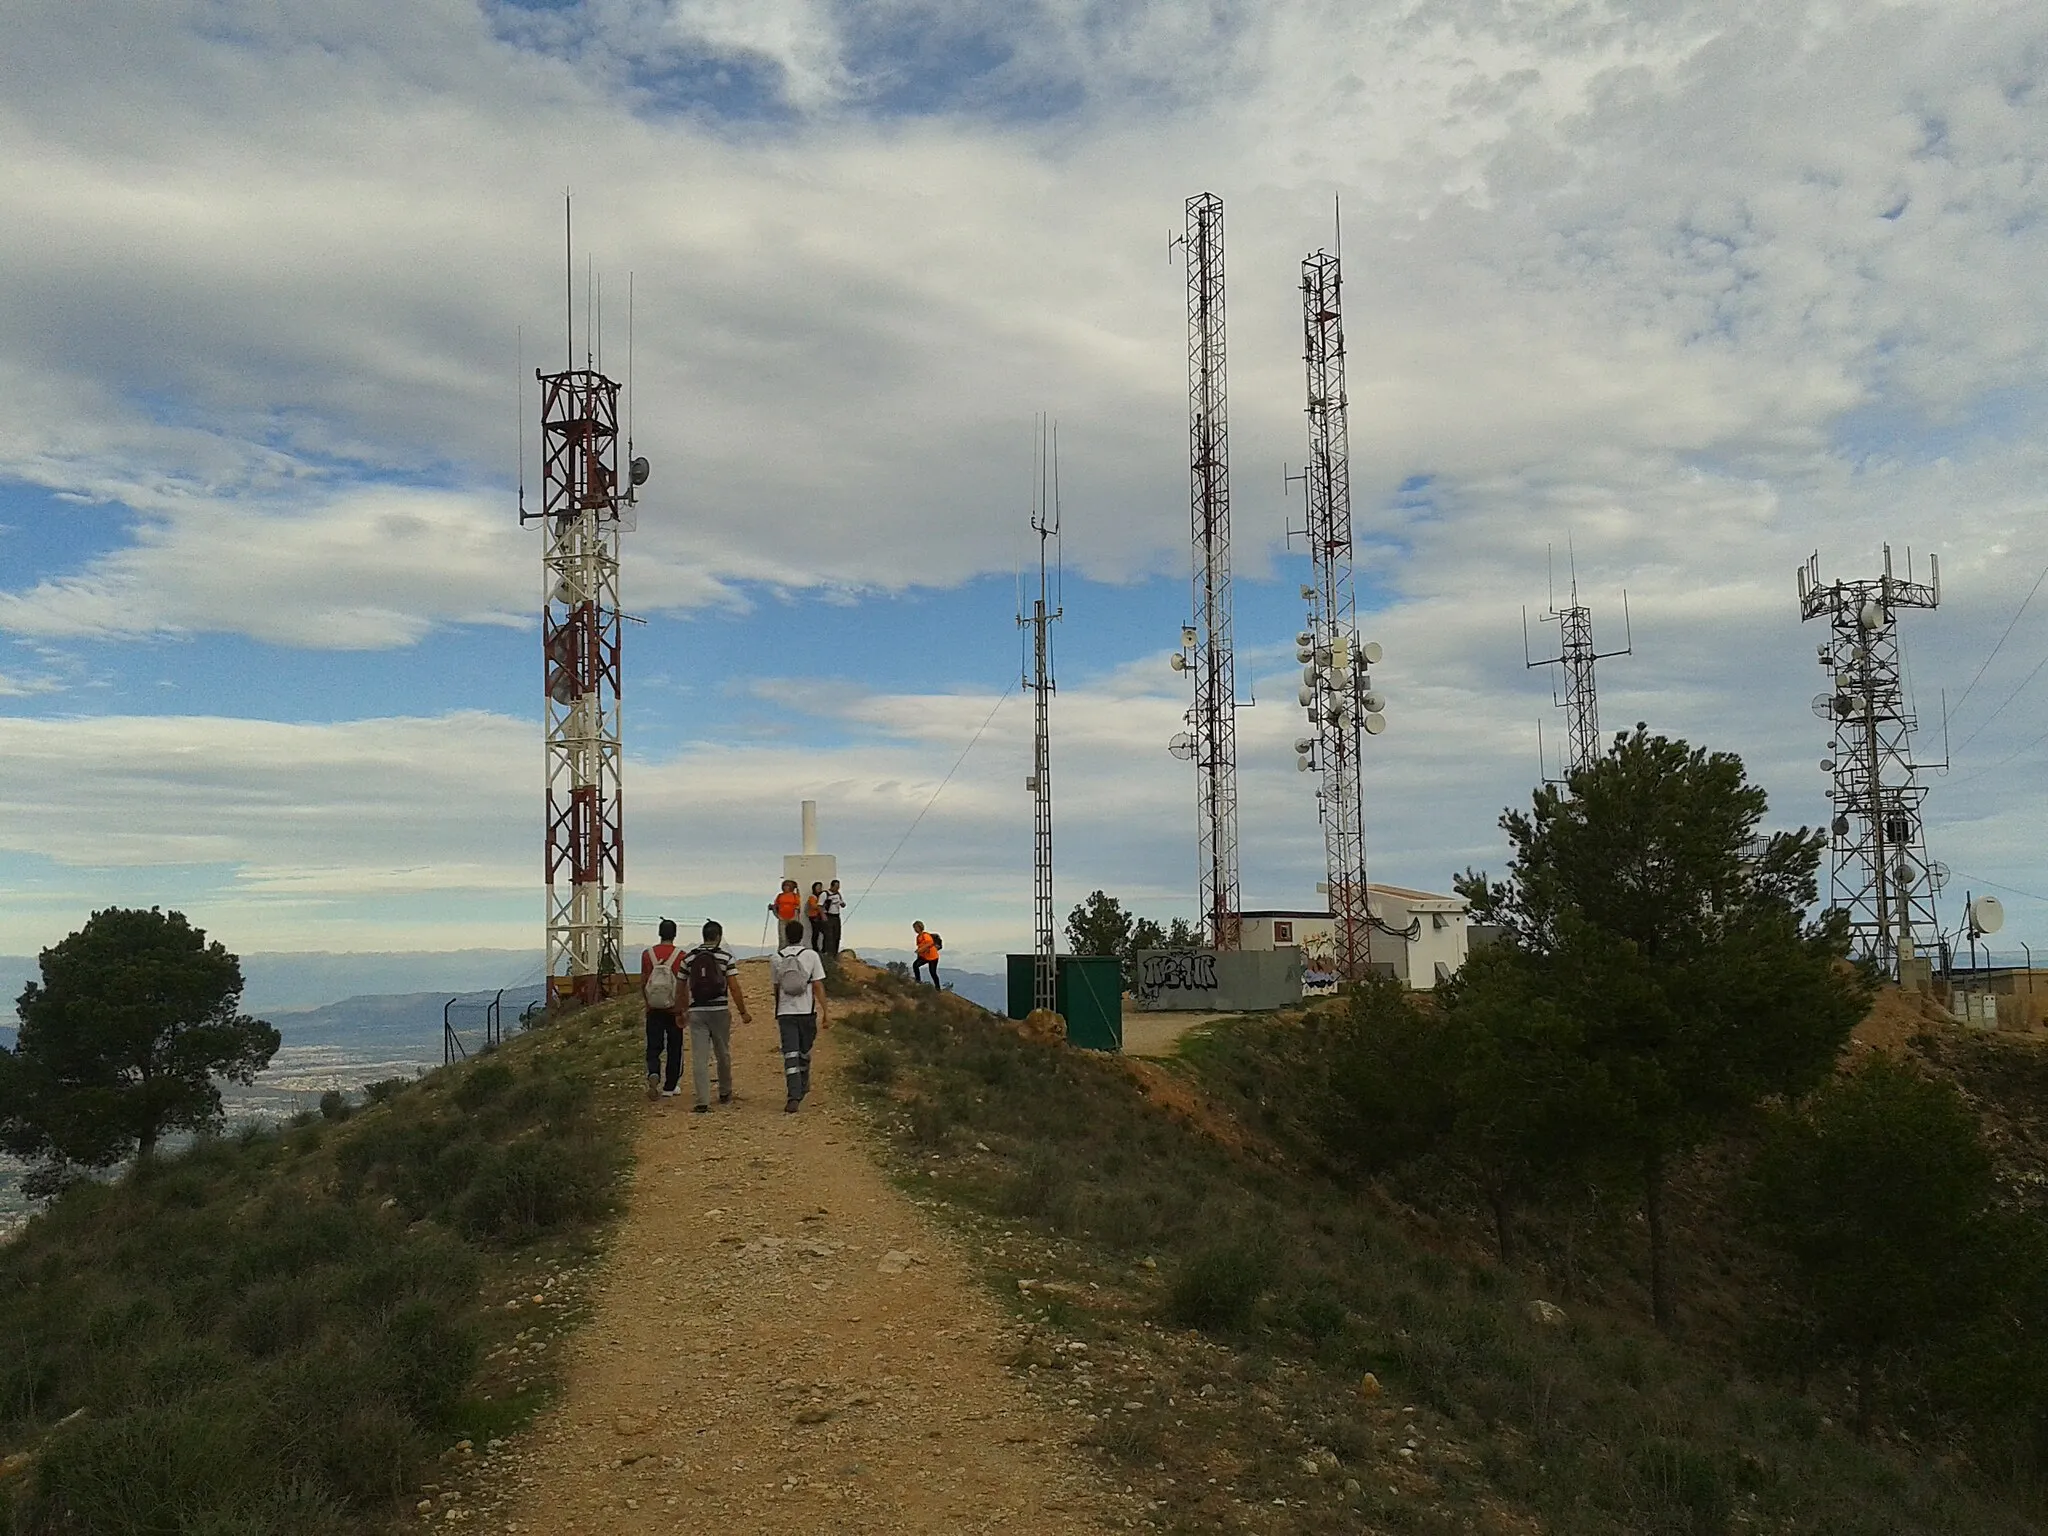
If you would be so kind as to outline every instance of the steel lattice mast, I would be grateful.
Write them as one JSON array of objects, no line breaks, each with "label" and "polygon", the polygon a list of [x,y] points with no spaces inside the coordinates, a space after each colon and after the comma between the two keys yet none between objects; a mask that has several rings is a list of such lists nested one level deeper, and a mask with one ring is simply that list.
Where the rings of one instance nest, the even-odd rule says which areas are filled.
[{"label": "steel lattice mast", "polygon": [[1365,978],[1370,960],[1370,923],[1361,775],[1362,729],[1377,734],[1383,727],[1380,698],[1370,692],[1356,626],[1348,455],[1348,410],[1341,305],[1341,265],[1339,257],[1319,250],[1301,264],[1310,455],[1304,475],[1307,509],[1306,533],[1314,568],[1315,583],[1303,590],[1308,603],[1308,628],[1298,637],[1305,675],[1301,698],[1315,735],[1307,743],[1321,780],[1318,798],[1326,846],[1327,887],[1334,924],[1334,958],[1340,975],[1351,982]]},{"label": "steel lattice mast", "polygon": [[1603,754],[1598,712],[1595,665],[1598,660],[1632,654],[1632,633],[1623,648],[1613,652],[1598,652],[1594,641],[1591,609],[1579,601],[1574,561],[1568,605],[1560,609],[1553,604],[1540,621],[1558,623],[1560,634],[1559,655],[1540,659],[1527,659],[1526,614],[1525,609],[1525,660],[1528,668],[1559,666],[1563,674],[1563,689],[1554,693],[1554,702],[1567,712],[1568,750],[1565,779],[1593,765]]},{"label": "steel lattice mast", "polygon": [[1060,534],[1056,425],[1042,422],[1037,447],[1035,490],[1030,524],[1039,541],[1039,586],[1030,617],[1019,615],[1019,625],[1031,630],[1033,666],[1023,681],[1034,697],[1034,746],[1032,775],[1026,782],[1034,797],[1034,971],[1033,1008],[1053,1012],[1057,1007],[1053,873],[1053,831],[1049,715],[1050,699],[1056,688],[1051,658],[1049,625],[1061,617],[1063,609],[1049,606],[1051,599],[1050,576]]},{"label": "steel lattice mast", "polygon": [[1915,934],[1937,935],[1935,899],[1943,870],[1927,858],[1922,820],[1925,792],[1910,748],[1917,721],[1905,697],[1897,622],[1900,608],[1934,609],[1940,603],[1939,561],[1930,556],[1930,581],[1920,584],[1893,574],[1890,548],[1885,546],[1882,577],[1821,585],[1817,552],[1799,571],[1798,588],[1802,621],[1825,617],[1831,633],[1817,653],[1831,686],[1814,700],[1814,711],[1832,724],[1830,904],[1848,915],[1856,952],[1905,983],[1917,954]]},{"label": "steel lattice mast", "polygon": [[541,389],[542,499],[538,512],[520,507],[521,521],[542,523],[545,588],[542,615],[545,751],[544,858],[547,962],[552,995],[589,1002],[602,996],[604,975],[623,969],[625,860],[622,783],[621,706],[620,512],[647,475],[645,460],[631,459],[627,485],[619,475],[619,384],[590,364],[574,367],[572,260],[568,366],[558,373],[536,373]]},{"label": "steel lattice mast", "polygon": [[1187,716],[1197,778],[1198,902],[1209,941],[1217,950],[1235,950],[1239,945],[1240,921],[1234,683],[1225,346],[1223,207],[1221,197],[1208,192],[1187,199],[1185,243],[1189,337],[1191,508],[1193,554],[1193,622],[1183,633],[1184,666],[1194,675],[1194,699]]}]

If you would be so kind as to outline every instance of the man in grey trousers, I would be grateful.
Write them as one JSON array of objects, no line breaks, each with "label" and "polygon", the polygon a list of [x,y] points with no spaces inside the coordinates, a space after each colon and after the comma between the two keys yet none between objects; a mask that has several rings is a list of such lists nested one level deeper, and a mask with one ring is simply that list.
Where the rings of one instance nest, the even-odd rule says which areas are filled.
[{"label": "man in grey trousers", "polygon": [[685,957],[681,974],[689,992],[690,1051],[695,1113],[709,1112],[709,1063],[706,1051],[716,1051],[720,1104],[729,1104],[734,1096],[730,1048],[731,1014],[736,1007],[743,1023],[751,1023],[748,1007],[739,987],[736,959],[722,944],[722,924],[707,920],[702,929],[703,942]]},{"label": "man in grey trousers", "polygon": [[796,1113],[809,1088],[811,1056],[818,1032],[827,1026],[824,966],[819,956],[804,944],[804,924],[796,920],[783,925],[784,943],[771,961],[778,1025],[784,1059],[787,1097],[784,1113]]}]

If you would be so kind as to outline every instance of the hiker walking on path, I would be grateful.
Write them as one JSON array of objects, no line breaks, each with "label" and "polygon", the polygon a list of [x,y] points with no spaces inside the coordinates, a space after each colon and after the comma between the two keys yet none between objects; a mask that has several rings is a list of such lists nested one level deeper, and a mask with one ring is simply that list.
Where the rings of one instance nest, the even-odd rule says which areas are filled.
[{"label": "hiker walking on path", "polygon": [[915,958],[912,969],[913,981],[917,979],[920,971],[928,968],[931,982],[935,989],[940,988],[938,965],[939,957],[942,950],[942,941],[936,933],[927,931],[924,924],[920,921],[912,923],[915,936]]},{"label": "hiker walking on path", "polygon": [[695,1114],[709,1112],[709,1050],[716,1054],[720,1104],[730,1104],[733,1099],[733,1079],[730,1048],[731,1015],[736,1008],[742,1023],[752,1023],[748,1006],[740,989],[736,959],[722,944],[722,924],[707,920],[702,929],[702,943],[690,952],[683,962],[683,975],[688,984],[690,1049]]},{"label": "hiker walking on path", "polygon": [[676,1017],[683,986],[677,963],[682,955],[674,943],[677,933],[676,922],[663,918],[658,925],[659,941],[652,949],[642,951],[641,970],[646,1032],[646,1078],[648,1099],[676,1095],[682,1066],[683,1036]]},{"label": "hiker walking on path", "polygon": [[818,954],[804,944],[804,925],[792,919],[782,926],[784,942],[771,963],[779,1033],[784,1060],[787,1097],[784,1113],[796,1113],[809,1088],[811,1055],[818,1032],[828,1026],[823,964]]},{"label": "hiker walking on path", "polygon": [[843,917],[846,907],[846,901],[838,879],[833,879],[822,899],[826,925],[825,944],[822,952],[826,958],[836,961],[840,953]]}]

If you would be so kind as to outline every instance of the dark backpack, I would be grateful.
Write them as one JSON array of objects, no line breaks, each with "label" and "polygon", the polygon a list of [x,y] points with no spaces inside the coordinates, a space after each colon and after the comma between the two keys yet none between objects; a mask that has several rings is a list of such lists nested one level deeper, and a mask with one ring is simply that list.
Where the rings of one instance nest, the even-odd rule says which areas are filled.
[{"label": "dark backpack", "polygon": [[715,1006],[728,1000],[727,977],[722,958],[711,949],[701,947],[691,952],[684,966],[693,1006]]},{"label": "dark backpack", "polygon": [[943,950],[943,942],[941,936],[935,932],[929,932],[928,935],[932,941],[934,951],[938,952]]}]

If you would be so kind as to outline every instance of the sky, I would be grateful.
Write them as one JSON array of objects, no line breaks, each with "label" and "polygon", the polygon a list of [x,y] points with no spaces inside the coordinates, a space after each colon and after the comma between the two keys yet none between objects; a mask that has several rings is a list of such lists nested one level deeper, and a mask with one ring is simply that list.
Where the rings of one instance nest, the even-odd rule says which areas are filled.
[{"label": "sky", "polygon": [[1783,827],[1824,816],[1817,626],[1800,626],[1793,574],[1817,550],[1827,580],[1940,555],[1943,604],[1902,622],[1910,675],[1929,771],[1927,842],[1954,873],[1945,923],[1967,888],[2005,901],[2004,946],[2048,941],[2048,598],[2042,414],[2048,375],[2048,9],[2018,2],[1833,3],[931,0],[167,0],[0,5],[0,809],[0,953],[34,954],[105,905],[174,905],[238,951],[533,949],[542,923],[538,536],[514,512],[535,369],[564,357],[561,195],[576,193],[579,331],[601,275],[606,370],[631,374],[634,447],[654,464],[624,564],[629,919],[720,917],[748,940],[809,797],[856,901],[848,942],[895,948],[922,917],[964,958],[1029,942],[1029,725],[1015,624],[1037,414],[1059,420],[1065,542],[1054,744],[1058,906],[1102,887],[1161,919],[1195,911],[1193,771],[1164,750],[1189,700],[1167,660],[1189,611],[1184,274],[1169,243],[1191,193],[1224,197],[1240,723],[1244,902],[1308,906],[1322,870],[1311,780],[1293,771],[1300,502],[1286,488],[1305,453],[1298,262],[1342,234],[1361,629],[1382,643],[1389,726],[1366,757],[1367,832],[1373,878],[1429,888],[1504,858],[1500,810],[1524,802],[1564,727],[1521,631],[1575,575],[1603,646],[1634,645],[1600,668],[1602,718],[1741,753]]}]

